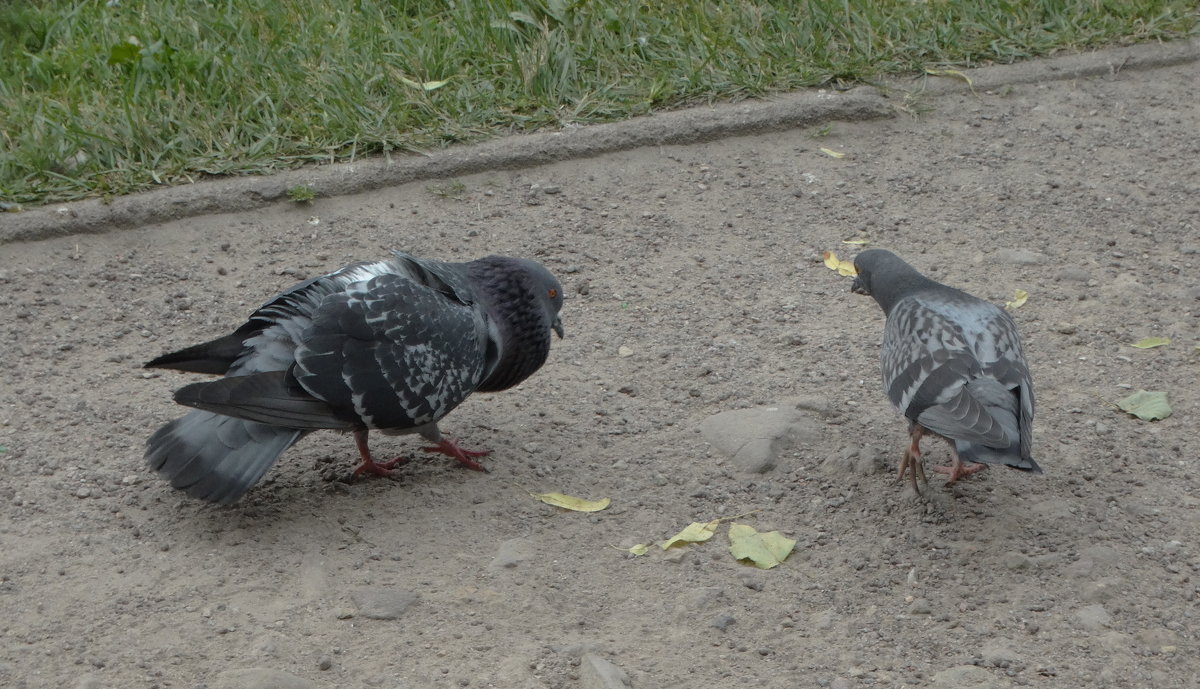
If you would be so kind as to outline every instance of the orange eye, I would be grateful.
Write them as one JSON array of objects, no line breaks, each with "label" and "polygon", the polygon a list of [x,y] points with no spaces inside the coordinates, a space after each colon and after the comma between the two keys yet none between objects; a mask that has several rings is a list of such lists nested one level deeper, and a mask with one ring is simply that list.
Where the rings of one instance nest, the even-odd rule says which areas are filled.
[{"label": "orange eye", "polygon": [[548,292],[548,296],[552,299],[556,298],[558,296],[558,292],[557,290],[552,288]]}]

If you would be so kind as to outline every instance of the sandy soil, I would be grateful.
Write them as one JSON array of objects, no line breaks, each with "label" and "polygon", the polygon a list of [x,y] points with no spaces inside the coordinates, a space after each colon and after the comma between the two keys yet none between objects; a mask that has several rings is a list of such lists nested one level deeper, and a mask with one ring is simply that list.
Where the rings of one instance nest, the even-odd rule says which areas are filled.
[{"label": "sandy soil", "polygon": [[[435,183],[95,235],[2,246],[0,418],[0,687],[40,687],[599,687],[589,653],[622,667],[633,687],[1193,687],[1200,670],[1196,600],[1200,562],[1197,457],[1200,225],[1200,69],[1188,66],[939,97],[924,115],[637,151]],[[543,260],[567,285],[566,333],[542,371],[515,391],[472,398],[441,425],[467,446],[491,448],[488,475],[461,470],[442,457],[418,457],[393,480],[339,481],[355,463],[349,437],[318,432],[287,452],[265,481],[236,506],[216,509],[173,491],[142,465],[143,439],[180,412],[170,394],[195,376],[141,370],[141,361],[224,332],[284,285],[393,248],[456,261],[499,252]],[[855,251],[840,240],[861,237],[896,251],[933,276],[999,303],[1024,288],[1030,300],[1017,311],[1039,396],[1034,450],[1045,476],[994,469],[946,488],[937,476],[922,499],[893,480],[906,426],[881,392],[876,365],[883,320],[876,305],[819,262],[821,250]],[[792,448],[767,474],[744,474],[699,435],[703,420],[721,411],[776,404],[800,396],[831,409],[821,440]],[[690,522],[754,512],[741,521],[798,539],[795,553],[779,568],[762,572],[732,560],[723,531],[709,543],[632,559],[618,548],[666,538]],[[1155,424],[1130,419],[1108,403],[1140,388],[1169,391],[1176,414]],[[526,490],[612,498],[612,507],[596,514],[567,513],[531,500]],[[377,437],[380,455],[414,453],[415,439]],[[1141,351],[1128,344],[1150,334],[1172,338],[1169,347]]]}]

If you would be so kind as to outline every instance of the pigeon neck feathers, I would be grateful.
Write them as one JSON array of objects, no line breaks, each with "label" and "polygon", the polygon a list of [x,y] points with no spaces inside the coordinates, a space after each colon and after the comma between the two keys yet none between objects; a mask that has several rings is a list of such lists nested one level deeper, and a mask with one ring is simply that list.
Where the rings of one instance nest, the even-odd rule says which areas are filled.
[{"label": "pigeon neck feathers", "polygon": [[958,291],[923,275],[910,265],[892,253],[881,249],[872,249],[860,253],[854,260],[858,276],[855,281],[853,290],[867,293],[874,298],[887,316],[893,307],[901,300],[918,292],[934,289]]},{"label": "pigeon neck feathers", "polygon": [[550,331],[556,327],[558,312],[562,304],[562,286],[544,267],[532,261],[507,257],[490,256],[462,265],[489,317],[489,332],[485,358],[484,377],[476,390],[487,392],[505,390],[522,382],[542,366],[550,353]]}]

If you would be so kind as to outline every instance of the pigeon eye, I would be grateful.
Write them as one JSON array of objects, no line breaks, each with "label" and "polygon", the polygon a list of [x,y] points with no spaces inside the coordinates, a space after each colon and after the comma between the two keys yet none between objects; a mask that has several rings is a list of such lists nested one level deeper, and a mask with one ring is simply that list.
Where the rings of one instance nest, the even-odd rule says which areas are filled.
[{"label": "pigeon eye", "polygon": [[549,298],[553,299],[557,297],[559,292],[555,289],[552,288],[548,290],[548,294]]}]

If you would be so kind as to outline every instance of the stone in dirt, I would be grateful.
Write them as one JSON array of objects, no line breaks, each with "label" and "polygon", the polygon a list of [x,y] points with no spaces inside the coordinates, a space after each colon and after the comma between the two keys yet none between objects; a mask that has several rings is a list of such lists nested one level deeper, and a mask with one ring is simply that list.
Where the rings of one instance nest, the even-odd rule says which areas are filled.
[{"label": "stone in dirt", "polygon": [[1005,668],[1021,664],[1021,657],[1011,648],[1011,644],[1008,640],[1002,639],[992,639],[985,643],[981,651],[981,654],[985,663],[995,667]]},{"label": "stone in dirt", "polygon": [[1086,606],[1075,612],[1075,619],[1078,624],[1085,629],[1092,631],[1098,631],[1108,626],[1111,621],[1111,616],[1103,605],[1097,604]]},{"label": "stone in dirt", "polygon": [[1048,257],[1044,254],[1028,250],[1018,249],[1002,248],[997,251],[994,256],[996,262],[1017,265],[1038,265],[1048,262]]},{"label": "stone in dirt", "polygon": [[502,542],[497,550],[497,553],[490,564],[491,569],[495,570],[502,569],[512,569],[529,560],[534,556],[534,548],[532,543],[526,539],[514,538]]},{"label": "stone in dirt", "polygon": [[627,689],[632,686],[629,677],[620,667],[597,655],[589,653],[584,655],[581,661],[580,684],[584,689]]},{"label": "stone in dirt", "polygon": [[227,670],[218,674],[213,685],[213,689],[323,689],[327,686],[277,669],[257,667]]},{"label": "stone in dirt", "polygon": [[909,606],[909,613],[916,615],[928,615],[932,614],[932,607],[929,601],[924,598],[915,598]]},{"label": "stone in dirt", "polygon": [[701,421],[701,431],[705,439],[731,458],[738,468],[748,473],[765,473],[775,468],[782,456],[796,448],[817,446],[821,441],[826,427],[823,420],[830,408],[829,402],[821,398],[788,400],[777,405],[721,412]]},{"label": "stone in dirt", "polygon": [[419,599],[418,594],[408,591],[383,588],[360,589],[351,594],[359,616],[370,619],[383,620],[395,620],[405,614]]},{"label": "stone in dirt", "polygon": [[986,669],[972,665],[962,665],[938,672],[933,677],[932,686],[941,689],[1006,689],[1012,686],[1011,683],[994,675]]},{"label": "stone in dirt", "polygon": [[736,623],[736,619],[732,614],[726,613],[722,613],[714,617],[710,624],[710,626],[724,632],[732,625]]}]

